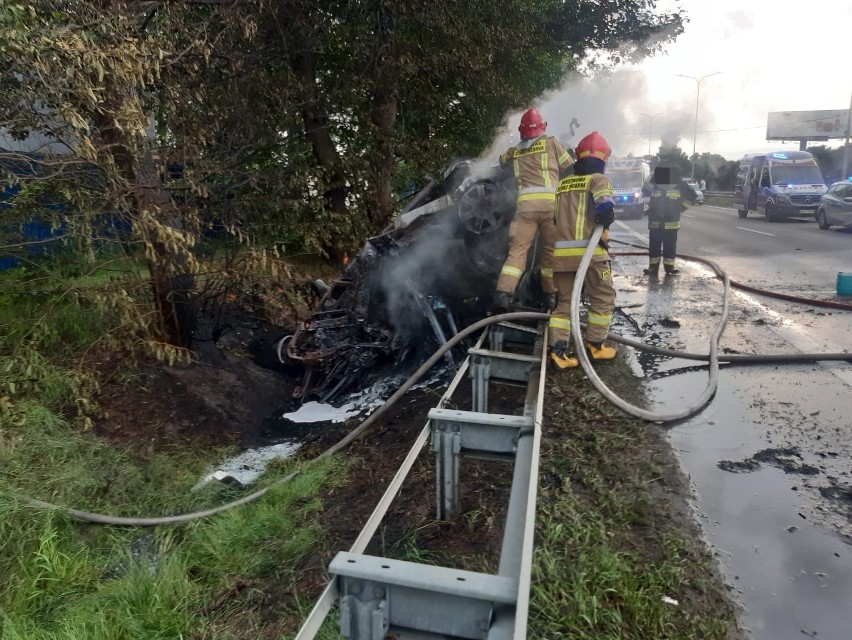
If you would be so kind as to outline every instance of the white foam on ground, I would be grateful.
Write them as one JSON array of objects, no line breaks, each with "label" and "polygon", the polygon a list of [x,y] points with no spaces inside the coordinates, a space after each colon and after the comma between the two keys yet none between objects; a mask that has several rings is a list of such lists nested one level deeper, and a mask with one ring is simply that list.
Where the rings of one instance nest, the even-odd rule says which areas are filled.
[{"label": "white foam on ground", "polygon": [[298,442],[286,442],[270,446],[254,449],[249,449],[234,457],[225,461],[213,471],[202,478],[192,490],[196,490],[213,481],[230,482],[236,482],[243,486],[247,486],[256,480],[263,473],[269,461],[277,459],[285,459],[291,456],[302,446]]},{"label": "white foam on ground", "polygon": [[329,421],[335,423],[344,421],[349,418],[358,415],[362,409],[351,402],[339,407],[335,407],[329,404],[312,401],[302,405],[297,411],[283,414],[282,418],[289,420],[296,423],[309,423]]},{"label": "white foam on ground", "polygon": [[[386,399],[403,381],[392,377],[388,377],[367,388],[349,395],[345,403],[338,407],[329,404],[312,401],[304,404],[296,411],[284,414],[280,417],[296,423],[304,424],[326,422],[337,423],[367,413],[384,404]],[[201,479],[192,490],[196,490],[213,481],[227,482],[236,482],[243,486],[249,485],[261,475],[270,461],[277,459],[285,459],[291,456],[301,447],[301,443],[291,441],[264,447],[247,450],[236,456],[225,461]],[[412,389],[423,388],[440,381],[443,377],[440,366],[428,379],[413,386]]]}]

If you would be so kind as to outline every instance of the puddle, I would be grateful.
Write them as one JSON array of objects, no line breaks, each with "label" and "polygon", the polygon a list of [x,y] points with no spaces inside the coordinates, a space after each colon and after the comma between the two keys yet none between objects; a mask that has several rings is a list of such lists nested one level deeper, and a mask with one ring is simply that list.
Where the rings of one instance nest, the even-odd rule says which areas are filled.
[{"label": "puddle", "polygon": [[[755,640],[789,640],[810,637],[834,640],[848,639],[849,604],[852,600],[852,442],[848,434],[848,387],[819,365],[727,367],[720,371],[718,392],[704,412],[671,428],[668,437],[695,489],[696,505],[708,541],[718,557],[722,570],[744,608],[740,623]],[[718,287],[691,276],[666,287],[640,287],[641,279],[629,275],[627,288],[618,286],[619,303],[632,316],[615,330],[633,338],[641,327],[643,342],[705,353],[721,306]],[[670,410],[692,404],[707,384],[707,370],[689,361],[637,354],[630,358],[633,370],[644,379],[652,409]],[[776,321],[765,322],[738,307],[734,299],[729,324],[720,344],[723,350],[746,353],[794,352],[794,348],[770,330]],[[623,267],[623,273],[635,272],[636,264]],[[676,317],[680,327],[668,322]]]}]

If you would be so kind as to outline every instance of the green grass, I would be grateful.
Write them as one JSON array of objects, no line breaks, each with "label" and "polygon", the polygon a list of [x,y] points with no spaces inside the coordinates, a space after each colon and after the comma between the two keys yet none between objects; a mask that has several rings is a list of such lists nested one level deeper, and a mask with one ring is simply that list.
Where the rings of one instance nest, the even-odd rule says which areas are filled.
[{"label": "green grass", "polygon": [[[26,495],[63,506],[122,516],[160,516],[202,509],[232,500],[246,493],[215,483],[195,492],[191,490],[211,462],[230,452],[225,449],[136,446],[127,449],[104,442],[72,420],[96,394],[97,376],[81,366],[83,353],[104,346],[104,333],[121,327],[120,306],[100,304],[98,290],[115,275],[49,266],[35,273],[18,270],[0,273],[0,585],[0,640],[93,640],[277,638],[285,631],[278,620],[291,618],[296,605],[291,602],[305,562],[324,547],[324,534],[315,523],[321,492],[346,478],[346,465],[334,459],[324,461],[252,503],[200,521],[151,529],[110,527],[79,522],[58,511],[37,509],[13,497]],[[257,484],[268,485],[294,468],[292,460],[270,466]]]},{"label": "green grass", "polygon": [[[659,444],[660,435],[650,426],[622,414],[589,390],[588,382],[577,372],[550,381],[546,405],[541,482],[538,504],[537,541],[532,588],[529,637],[600,640],[725,638],[734,624],[734,611],[699,538],[684,520],[689,518],[688,510],[672,511],[668,501],[678,482],[676,469]],[[663,597],[678,600],[677,606],[666,602]]]},{"label": "green grass", "polygon": [[[29,507],[9,496],[22,492],[62,504],[113,514],[160,515],[207,507],[232,499],[238,494],[222,486],[209,486],[206,491],[191,494],[190,489],[199,476],[205,460],[184,452],[159,452],[142,461],[78,432],[55,416],[49,419],[35,412],[11,437],[12,424],[1,423],[4,445],[0,477],[0,572],[0,639],[40,639],[237,638],[262,632],[266,622],[260,614],[269,585],[288,584],[298,578],[298,567],[322,545],[323,533],[313,522],[321,504],[316,495],[345,476],[345,468],[332,459],[297,476],[292,482],[277,486],[257,501],[201,521],[153,529],[104,527],[76,522],[60,512]],[[291,470],[292,463],[285,461],[269,469],[260,483],[267,484]],[[224,598],[223,605],[211,607],[211,602]]]}]

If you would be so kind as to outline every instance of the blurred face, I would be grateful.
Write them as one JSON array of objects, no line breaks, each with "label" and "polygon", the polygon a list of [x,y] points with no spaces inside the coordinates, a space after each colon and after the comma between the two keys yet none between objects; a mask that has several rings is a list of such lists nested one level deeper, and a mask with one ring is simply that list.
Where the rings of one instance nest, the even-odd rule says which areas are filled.
[{"label": "blurred face", "polygon": [[671,175],[671,169],[666,167],[656,167],[654,170],[654,182],[657,184],[672,184]]}]

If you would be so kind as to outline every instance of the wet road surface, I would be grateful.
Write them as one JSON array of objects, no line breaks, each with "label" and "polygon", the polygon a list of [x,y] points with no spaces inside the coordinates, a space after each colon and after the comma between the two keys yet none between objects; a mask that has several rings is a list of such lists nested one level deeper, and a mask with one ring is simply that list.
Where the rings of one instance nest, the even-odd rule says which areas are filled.
[{"label": "wet road surface", "polygon": [[[670,439],[694,485],[698,515],[731,585],[744,608],[741,622],[756,640],[813,638],[847,640],[852,634],[852,365],[841,363],[722,367],[718,394],[703,413],[670,429]],[[679,251],[717,260],[735,281],[811,297],[833,300],[836,270],[852,270],[852,234],[820,231],[814,223],[794,222],[769,224],[762,220],[738,220],[735,210],[692,208],[680,236]],[[641,273],[647,259],[622,256],[614,264],[620,309],[613,331],[653,344],[705,353],[721,311],[721,285],[704,266],[680,264],[682,275],[653,282]],[[734,292],[728,326],[721,341],[722,351],[741,353],[794,353],[802,351],[848,351],[852,340],[852,312],[817,309]],[[707,383],[707,371],[693,362],[633,353],[632,366],[645,380],[654,408],[674,409],[693,403]],[[633,242],[647,233],[644,220],[613,226],[612,239]],[[751,226],[774,236],[765,236],[735,229]]]}]

